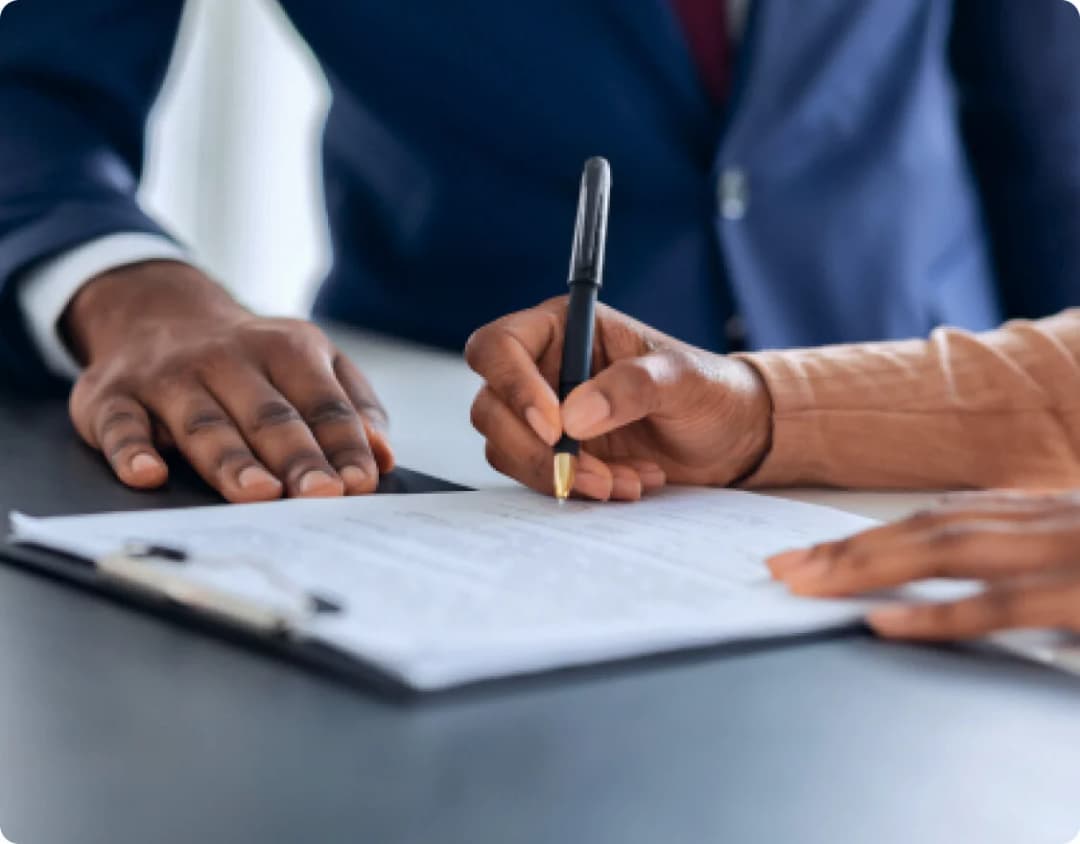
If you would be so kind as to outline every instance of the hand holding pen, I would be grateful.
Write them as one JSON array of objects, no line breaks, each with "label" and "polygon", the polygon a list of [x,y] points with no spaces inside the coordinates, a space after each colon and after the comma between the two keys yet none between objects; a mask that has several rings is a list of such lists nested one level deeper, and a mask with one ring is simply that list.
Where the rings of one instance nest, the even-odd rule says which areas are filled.
[{"label": "hand holding pen", "polygon": [[[498,470],[547,495],[569,491],[586,498],[632,500],[667,483],[727,485],[753,471],[768,451],[771,433],[771,400],[760,376],[747,362],[691,347],[595,301],[603,267],[603,232],[587,223],[599,208],[585,188],[581,196],[570,277],[571,297],[563,296],[498,320],[476,331],[466,347],[466,360],[486,381],[473,404],[472,423],[485,438],[487,459]],[[569,488],[558,489],[552,467],[554,447],[557,463],[567,461],[575,443],[581,443]],[[609,184],[600,170],[587,167],[583,186]],[[573,302],[575,287],[580,290],[576,307]]]}]

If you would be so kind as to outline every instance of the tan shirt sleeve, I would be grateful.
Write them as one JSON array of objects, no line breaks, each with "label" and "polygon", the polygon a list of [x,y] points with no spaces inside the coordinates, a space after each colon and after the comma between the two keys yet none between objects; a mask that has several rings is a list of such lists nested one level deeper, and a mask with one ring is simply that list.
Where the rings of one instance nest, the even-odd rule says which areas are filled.
[{"label": "tan shirt sleeve", "polygon": [[928,340],[876,343],[740,355],[760,372],[770,389],[774,410],[772,446],[767,458],[744,485],[754,487],[821,485],[854,488],[912,488],[1059,487],[1080,486],[1080,308],[1045,320],[1012,322],[992,332],[977,334],[949,328],[936,330]]}]

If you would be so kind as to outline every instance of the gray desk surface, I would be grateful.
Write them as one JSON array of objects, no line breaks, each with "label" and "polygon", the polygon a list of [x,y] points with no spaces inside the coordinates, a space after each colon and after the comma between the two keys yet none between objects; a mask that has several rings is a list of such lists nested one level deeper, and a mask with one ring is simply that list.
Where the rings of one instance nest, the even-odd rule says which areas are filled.
[{"label": "gray desk surface", "polygon": [[[728,649],[504,684],[405,704],[168,624],[15,568],[0,566],[0,829],[18,844],[128,844],[338,842],[502,844],[564,842],[817,842],[1065,844],[1080,826],[1080,680],[1004,657],[885,644],[860,634],[776,646]],[[473,486],[503,483],[484,468],[478,441],[467,429],[467,407],[474,382],[455,359],[365,338],[345,338],[346,346],[364,363],[396,415],[401,462]],[[0,501],[42,511],[105,509],[143,503],[101,479],[98,464],[67,437],[57,406],[13,413],[10,401],[0,411]],[[916,498],[832,495],[829,502],[886,516],[916,502]],[[37,466],[10,474],[2,466],[46,436],[58,441]],[[196,503],[205,493],[182,483],[152,503]]]}]

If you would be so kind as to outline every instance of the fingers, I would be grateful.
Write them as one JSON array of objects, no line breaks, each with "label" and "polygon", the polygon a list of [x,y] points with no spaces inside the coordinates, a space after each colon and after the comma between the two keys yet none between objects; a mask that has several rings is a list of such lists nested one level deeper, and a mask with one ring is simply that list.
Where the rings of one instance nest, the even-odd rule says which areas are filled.
[{"label": "fingers", "polygon": [[144,408],[129,395],[112,395],[104,397],[91,407],[75,398],[81,396],[77,390],[73,395],[71,413],[77,429],[86,442],[103,453],[119,479],[128,486],[144,489],[160,487],[167,479],[169,471],[153,443],[151,422]]},{"label": "fingers", "polygon": [[198,322],[184,308],[191,303],[179,302],[180,324],[169,329],[171,314],[164,312],[126,333],[122,341],[111,345],[81,376],[72,393],[71,414],[80,434],[88,443],[103,450],[120,478],[133,486],[154,486],[164,482],[168,470],[152,444],[176,446],[194,465],[201,475],[229,500],[256,500],[281,495],[330,495],[374,491],[381,472],[392,470],[394,459],[387,438],[387,416],[366,379],[315,326],[296,320],[261,319],[234,307],[223,310],[211,306]]},{"label": "fingers", "polygon": [[389,439],[389,417],[367,379],[353,362],[343,355],[338,354],[333,361],[334,373],[349,399],[364,421],[367,437],[380,474],[386,474],[394,469],[395,460]]},{"label": "fingers", "polygon": [[661,467],[652,461],[639,459],[628,459],[623,462],[636,471],[642,485],[643,492],[650,492],[658,490],[664,487],[667,481],[666,474]]},{"label": "fingers", "polygon": [[510,409],[490,387],[484,387],[478,394],[471,408],[471,421],[476,430],[487,439],[486,453],[493,468],[540,492],[551,493],[553,485],[551,445],[543,442],[531,428]]},{"label": "fingers", "polygon": [[[301,455],[311,448],[311,437],[349,494],[363,494],[373,492],[378,484],[379,469],[369,443],[366,423],[338,380],[328,356],[321,352],[316,352],[301,366],[292,361],[274,361],[269,370],[273,386],[281,396],[273,396],[263,387],[264,394],[260,399],[271,404],[285,402],[295,408],[302,423],[286,422],[278,431],[292,450],[289,459],[310,467],[305,471],[315,471],[316,467]],[[372,397],[367,413],[381,413],[381,409]]]},{"label": "fingers", "polygon": [[200,384],[192,379],[163,384],[153,396],[144,397],[144,401],[167,427],[176,446],[205,481],[231,502],[247,502],[273,499],[281,496],[282,484],[255,456],[224,407]]},{"label": "fingers", "polygon": [[[493,468],[544,494],[553,494],[553,454],[551,446],[539,439],[534,431],[505,405],[491,388],[483,388],[472,407],[472,423],[487,440],[486,456]],[[655,464],[646,460],[607,463],[583,450],[579,454],[574,491],[581,496],[598,500],[638,500],[645,491],[660,488],[665,482],[664,472]]]},{"label": "fingers", "polygon": [[1035,585],[1023,582],[998,585],[977,596],[954,602],[939,604],[888,607],[871,613],[867,621],[878,634],[886,637],[919,640],[952,640],[976,638],[998,630],[1017,628],[1061,628],[1080,632],[1080,577],[1074,575],[1068,579],[1043,580]]},{"label": "fingers", "polygon": [[563,323],[557,303],[547,303],[542,306],[510,315],[475,332],[466,344],[465,357],[470,367],[482,377],[492,392],[516,415],[525,421],[540,440],[550,446],[557,442],[562,431],[557,395],[540,370],[538,363],[553,346],[561,346]]},{"label": "fingers", "polygon": [[[214,376],[207,379],[209,387],[230,419],[235,420],[243,439],[275,478],[283,484],[286,494],[293,497],[321,497],[341,495],[345,492],[345,484],[338,472],[330,463],[319,441],[297,408],[262,374],[238,363],[224,365]],[[319,422],[331,426],[341,413],[341,408],[334,406],[320,407],[312,406],[305,409]],[[184,451],[184,444],[177,432],[177,425],[166,416],[166,420],[179,447]],[[328,438],[327,442],[340,447],[342,440]]]},{"label": "fingers", "polygon": [[665,389],[674,384],[680,375],[681,368],[677,359],[667,351],[616,361],[589,381],[576,388],[565,400],[562,411],[562,424],[568,435],[580,440],[592,439],[642,419],[660,409]]},{"label": "fingers", "polygon": [[886,540],[864,534],[846,541],[818,546],[801,562],[782,561],[779,577],[798,595],[846,595],[900,585],[912,581],[936,577],[994,579],[1042,571],[1072,563],[1078,558],[1077,543],[1080,538],[1079,521],[1011,524],[1007,522],[972,521],[949,524],[929,531],[915,530],[908,534],[895,534]]},{"label": "fingers", "polygon": [[898,521],[868,530],[846,540],[821,544],[812,548],[792,550],[775,556],[767,562],[775,577],[784,578],[811,562],[857,554],[868,557],[913,539],[940,545],[954,540],[959,542],[965,536],[985,525],[988,530],[1024,529],[1024,525],[1040,525],[1034,531],[1040,532],[1044,529],[1052,533],[1063,527],[1059,522],[1074,518],[1080,521],[1080,500],[1074,495],[1030,495],[994,492],[985,494],[958,494],[933,509],[918,512]]}]

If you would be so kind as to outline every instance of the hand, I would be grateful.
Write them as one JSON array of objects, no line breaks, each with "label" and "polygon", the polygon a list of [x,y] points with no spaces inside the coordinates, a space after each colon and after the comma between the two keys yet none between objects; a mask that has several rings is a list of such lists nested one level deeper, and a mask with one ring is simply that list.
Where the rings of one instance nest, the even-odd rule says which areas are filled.
[{"label": "hand", "polygon": [[797,594],[812,596],[846,596],[928,578],[957,578],[985,580],[985,590],[971,598],[939,604],[888,607],[870,614],[868,621],[880,635],[897,638],[937,640],[974,638],[1004,628],[1063,628],[1080,632],[1080,494],[1046,495],[994,493],[958,495],[938,509],[920,513],[902,521],[868,531],[847,540],[778,555],[768,562],[773,574]]},{"label": "hand", "polygon": [[175,445],[207,483],[232,502],[248,502],[289,496],[319,496],[373,492],[380,473],[391,470],[394,460],[386,436],[386,415],[365,378],[316,327],[303,321],[259,318],[238,305],[225,291],[196,269],[177,262],[155,260],[103,274],[85,286],[66,311],[63,326],[76,353],[87,366],[71,394],[70,412],[77,431],[88,444],[104,453],[120,481],[135,488],[154,488],[166,482],[168,471],[159,449]]},{"label": "hand", "polygon": [[554,387],[558,382],[566,312],[566,296],[506,317],[476,331],[467,344],[466,361],[486,382],[473,404],[472,423],[487,440],[486,456],[494,468],[543,493],[553,492],[552,447],[564,431],[583,443],[574,490],[588,498],[633,500],[665,483],[727,485],[757,467],[768,451],[771,429],[771,401],[763,381],[749,364],[693,348],[602,305],[597,308],[593,361],[594,378],[572,391],[561,408]]}]

